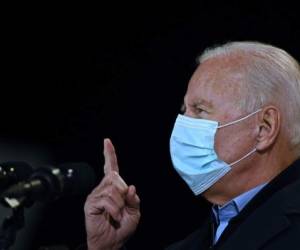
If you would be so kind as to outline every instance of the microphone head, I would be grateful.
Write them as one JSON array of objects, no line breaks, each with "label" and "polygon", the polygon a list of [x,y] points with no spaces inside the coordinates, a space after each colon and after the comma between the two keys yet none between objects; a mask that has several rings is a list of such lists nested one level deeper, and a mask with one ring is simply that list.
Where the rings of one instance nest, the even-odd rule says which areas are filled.
[{"label": "microphone head", "polygon": [[64,177],[64,183],[63,194],[87,194],[95,187],[96,183],[96,177],[94,169],[89,165],[87,163],[81,162],[77,162],[75,163],[68,163],[59,165],[58,167],[61,171],[61,172]]},{"label": "microphone head", "polygon": [[16,184],[11,186],[2,193],[1,197],[17,198],[24,197],[31,201],[49,201],[67,195],[80,195],[89,193],[92,190],[96,183],[96,177],[93,168],[86,163],[80,162],[82,163],[68,163],[60,165],[56,167],[50,166],[37,169],[31,174],[29,178]]},{"label": "microphone head", "polygon": [[28,164],[24,162],[15,161],[12,161],[8,162],[0,163],[0,190],[7,188],[8,186],[26,179],[30,176],[33,171],[32,167]]}]

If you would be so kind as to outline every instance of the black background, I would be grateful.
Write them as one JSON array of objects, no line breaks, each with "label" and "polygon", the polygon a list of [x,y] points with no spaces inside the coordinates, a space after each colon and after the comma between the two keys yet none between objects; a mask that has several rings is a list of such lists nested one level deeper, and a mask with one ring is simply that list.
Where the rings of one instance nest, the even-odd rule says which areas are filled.
[{"label": "black background", "polygon": [[[212,6],[203,1],[193,4],[162,6],[144,2],[141,6],[115,3],[96,6],[36,6],[10,6],[4,19],[2,33],[2,76],[0,106],[1,116],[0,135],[3,140],[46,145],[56,158],[52,162],[84,161],[94,165],[99,181],[103,174],[102,140],[109,136],[116,146],[120,167],[120,173],[128,184],[135,184],[141,199],[142,218],[137,233],[128,244],[131,249],[160,249],[172,242],[180,239],[197,227],[206,215],[207,206],[201,198],[196,199],[173,170],[169,155],[168,143],[174,120],[179,110],[188,81],[196,66],[196,57],[207,47],[233,40],[254,40],[273,44],[286,50],[299,60],[300,56],[299,44],[300,36],[297,8],[291,4],[279,5],[261,2],[257,7],[251,4],[240,6],[225,3]],[[61,199],[47,206],[36,236],[33,248],[41,245],[64,244],[74,247],[85,240],[83,209],[84,197]]]}]

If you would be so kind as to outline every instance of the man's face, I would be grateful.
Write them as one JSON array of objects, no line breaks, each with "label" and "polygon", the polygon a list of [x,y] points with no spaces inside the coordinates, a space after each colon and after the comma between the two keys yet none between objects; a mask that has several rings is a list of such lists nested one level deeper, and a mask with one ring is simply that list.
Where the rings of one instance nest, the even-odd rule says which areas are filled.
[{"label": "man's face", "polygon": [[[239,104],[245,94],[241,86],[242,81],[245,81],[241,68],[242,65],[241,58],[225,58],[210,59],[206,61],[199,66],[190,80],[184,101],[185,109],[185,115],[192,117],[218,121],[220,125],[239,119],[247,114],[240,109]],[[236,124],[226,127],[217,130],[215,141],[215,149],[220,159],[230,164],[242,157],[255,147],[255,135],[256,115]],[[240,164],[246,163],[248,161],[244,161]]]}]

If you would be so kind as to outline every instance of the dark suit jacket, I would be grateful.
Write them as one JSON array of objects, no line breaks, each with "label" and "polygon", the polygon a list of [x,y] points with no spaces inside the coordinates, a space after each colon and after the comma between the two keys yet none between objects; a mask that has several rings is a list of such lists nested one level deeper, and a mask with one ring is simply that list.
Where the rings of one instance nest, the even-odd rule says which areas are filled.
[{"label": "dark suit jacket", "polygon": [[212,247],[212,223],[210,218],[195,232],[183,240],[174,244],[167,248],[167,250],[203,250],[207,249],[226,250],[300,250],[300,160],[298,160],[280,174],[261,190],[246,206],[239,215],[232,219],[220,238],[216,245]]}]

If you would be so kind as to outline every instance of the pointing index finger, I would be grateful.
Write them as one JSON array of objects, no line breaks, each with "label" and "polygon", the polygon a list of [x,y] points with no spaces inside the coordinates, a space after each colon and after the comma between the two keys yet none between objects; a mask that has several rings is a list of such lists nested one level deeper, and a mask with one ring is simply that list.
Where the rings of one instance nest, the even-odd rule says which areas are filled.
[{"label": "pointing index finger", "polygon": [[105,140],[104,138],[104,159],[105,157],[104,171],[105,175],[106,175],[111,172],[114,171],[118,173],[119,173],[119,169],[118,165],[117,158],[114,147],[110,139],[106,138]]}]

